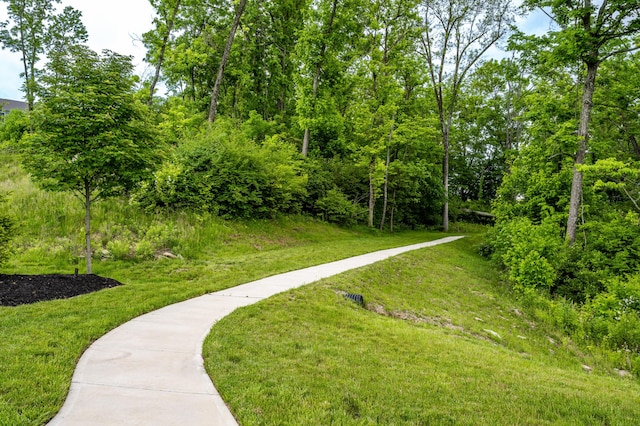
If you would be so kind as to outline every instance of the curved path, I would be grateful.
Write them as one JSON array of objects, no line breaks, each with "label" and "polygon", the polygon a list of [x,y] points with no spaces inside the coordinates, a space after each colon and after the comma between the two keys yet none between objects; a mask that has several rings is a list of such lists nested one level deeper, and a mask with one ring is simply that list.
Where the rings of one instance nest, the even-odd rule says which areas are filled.
[{"label": "curved path", "polygon": [[81,357],[74,374],[69,394],[60,412],[48,425],[53,426],[146,425],[153,426],[207,426],[238,425],[206,373],[201,355],[202,343],[214,323],[239,307],[252,304],[275,294],[349,270],[370,264],[404,252],[453,241],[463,237],[448,237],[429,242],[375,252],[266,278],[178,303],[138,317],[116,328],[92,344]]}]

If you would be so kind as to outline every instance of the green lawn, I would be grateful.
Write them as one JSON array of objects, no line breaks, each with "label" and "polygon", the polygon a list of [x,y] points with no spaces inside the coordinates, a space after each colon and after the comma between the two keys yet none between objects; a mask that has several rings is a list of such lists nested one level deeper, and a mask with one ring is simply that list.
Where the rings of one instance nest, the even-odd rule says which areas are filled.
[{"label": "green lawn", "polygon": [[[609,364],[575,348],[563,334],[534,323],[517,301],[512,299],[490,265],[476,255],[477,233],[456,243],[415,252],[286,293],[240,310],[217,324],[205,345],[206,366],[241,424],[636,424],[640,414],[638,382],[613,375]],[[0,309],[0,426],[42,425],[55,415],[64,401],[76,363],[86,347],[111,329],[139,315],[166,305],[270,275],[372,251],[440,238],[442,233],[421,231],[388,235],[365,229],[341,229],[306,218],[288,217],[265,221],[226,222],[208,215],[145,212],[118,199],[95,204],[93,241],[96,252],[94,272],[120,281],[126,285],[70,299]],[[7,209],[18,217],[19,233],[15,240],[16,252],[0,273],[71,273],[77,265],[82,269],[82,208],[71,195],[43,193],[33,186],[15,162],[15,155],[0,154],[0,191],[11,191]],[[344,298],[339,292],[363,293],[369,309],[363,309]],[[183,258],[153,260],[153,252],[165,248]],[[583,372],[582,363],[594,368],[592,375]]]},{"label": "green lawn", "polygon": [[[578,350],[562,335],[535,323],[505,291],[491,266],[475,254],[473,238],[446,245],[420,250],[282,294],[236,312],[217,323],[205,343],[205,365],[222,395],[242,425],[364,424],[453,425],[637,425],[640,418],[640,387],[635,380],[618,378],[607,365]],[[364,294],[366,310],[342,296],[341,292]],[[583,363],[595,369],[590,374],[583,371]]]},{"label": "green lawn", "polygon": [[[16,307],[0,307],[0,426],[43,425],[58,411],[64,401],[77,360],[88,345],[114,327],[141,314],[172,303],[274,274],[375,250],[425,241],[439,237],[438,233],[414,232],[383,236],[364,232],[342,230],[320,223],[297,217],[271,222],[256,222],[227,225],[233,238],[212,238],[210,245],[203,244],[203,252],[191,259],[143,261],[114,261],[96,262],[93,272],[122,281],[123,286],[65,300],[44,302]],[[66,272],[58,263],[48,265],[46,257],[37,257],[28,249],[0,269],[0,273],[15,273]]]}]

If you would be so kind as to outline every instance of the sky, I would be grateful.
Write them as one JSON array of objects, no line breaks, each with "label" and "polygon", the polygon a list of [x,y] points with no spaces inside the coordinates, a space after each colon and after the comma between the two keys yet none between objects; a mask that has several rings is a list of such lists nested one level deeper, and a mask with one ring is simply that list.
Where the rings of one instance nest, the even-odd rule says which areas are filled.
[{"label": "sky", "polygon": [[[134,40],[151,29],[154,12],[148,0],[111,0],[107,1],[87,0],[63,0],[58,7],[60,11],[66,6],[71,6],[83,13],[82,20],[86,27],[89,35],[88,46],[96,52],[108,49],[121,54],[134,56],[133,62],[136,66],[136,73],[140,75],[150,72],[143,60],[146,52],[143,43]],[[0,50],[0,98],[16,100],[24,100],[24,95],[20,89],[22,82],[19,73],[23,70],[20,53],[12,53],[7,50]],[[0,21],[7,21],[7,14],[5,4],[0,2]]]},{"label": "sky", "polygon": [[[143,44],[139,41],[135,41],[144,33],[151,29],[154,12],[148,0],[111,0],[107,1],[87,0],[62,0],[57,10],[61,10],[66,6],[71,6],[83,13],[82,19],[87,29],[89,36],[88,46],[97,52],[108,49],[121,54],[133,56],[137,74],[142,76],[150,72],[148,65],[144,63],[145,50]],[[20,89],[22,82],[20,75],[22,68],[21,57],[19,53],[12,53],[7,50],[0,50],[0,98],[16,100],[24,100],[24,95]],[[517,22],[519,27],[528,34],[541,34],[548,30],[548,20],[540,11],[526,17],[518,17]],[[4,1],[0,6],[0,22],[7,20],[6,7]],[[494,49],[490,54],[499,57],[504,55]]]}]

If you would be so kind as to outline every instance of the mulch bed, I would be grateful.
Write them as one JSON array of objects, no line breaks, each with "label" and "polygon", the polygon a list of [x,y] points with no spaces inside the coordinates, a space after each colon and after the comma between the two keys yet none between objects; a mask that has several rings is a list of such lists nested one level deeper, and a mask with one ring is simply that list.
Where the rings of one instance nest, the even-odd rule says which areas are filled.
[{"label": "mulch bed", "polygon": [[15,306],[49,300],[58,299],[63,299],[121,285],[118,281],[111,279],[91,274],[73,275],[54,274],[50,275],[0,275],[0,306]]}]

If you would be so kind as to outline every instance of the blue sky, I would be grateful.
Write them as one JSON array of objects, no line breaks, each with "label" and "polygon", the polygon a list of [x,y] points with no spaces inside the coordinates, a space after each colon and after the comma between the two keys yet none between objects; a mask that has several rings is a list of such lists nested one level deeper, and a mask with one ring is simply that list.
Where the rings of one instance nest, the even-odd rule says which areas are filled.
[{"label": "blue sky", "polygon": [[[150,71],[143,61],[145,50],[141,42],[134,40],[152,27],[153,11],[148,0],[112,0],[108,1],[84,0],[63,0],[59,10],[68,5],[72,6],[83,13],[83,21],[89,33],[89,47],[98,52],[104,49],[109,49],[119,53],[134,56],[134,62],[137,66],[136,71],[140,76]],[[0,98],[21,100],[24,96],[20,89],[22,81],[19,76],[22,69],[22,62],[19,54],[10,52],[6,50],[0,50]],[[531,34],[542,34],[549,29],[548,19],[542,12],[538,11],[525,17],[517,17],[517,24],[525,32]],[[7,20],[5,4],[0,4],[0,21]],[[500,56],[500,52],[494,50],[493,55]]]}]

